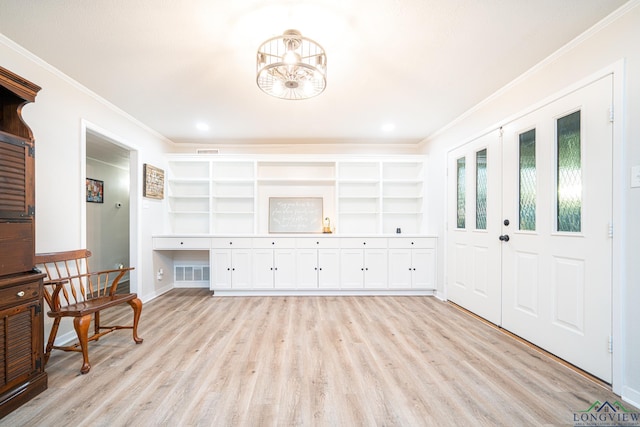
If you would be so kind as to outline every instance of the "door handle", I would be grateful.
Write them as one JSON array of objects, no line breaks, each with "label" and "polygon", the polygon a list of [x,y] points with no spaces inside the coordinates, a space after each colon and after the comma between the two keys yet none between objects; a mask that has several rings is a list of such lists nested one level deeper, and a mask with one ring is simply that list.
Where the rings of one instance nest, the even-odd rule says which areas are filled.
[{"label": "door handle", "polygon": [[507,234],[499,236],[499,240],[501,241],[508,242],[510,239],[509,235],[505,235]]}]

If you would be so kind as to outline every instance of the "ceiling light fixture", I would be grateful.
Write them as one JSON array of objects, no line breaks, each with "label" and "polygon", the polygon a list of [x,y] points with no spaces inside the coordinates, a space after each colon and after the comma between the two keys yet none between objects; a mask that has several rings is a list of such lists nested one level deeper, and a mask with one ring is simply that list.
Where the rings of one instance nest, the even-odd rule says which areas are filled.
[{"label": "ceiling light fixture", "polygon": [[266,93],[275,97],[288,100],[296,100],[307,99],[318,95],[323,92],[326,86],[326,55],[324,49],[314,41],[302,36],[298,30],[287,30],[282,35],[267,40],[258,48],[257,57],[257,75],[256,79],[258,87]]}]

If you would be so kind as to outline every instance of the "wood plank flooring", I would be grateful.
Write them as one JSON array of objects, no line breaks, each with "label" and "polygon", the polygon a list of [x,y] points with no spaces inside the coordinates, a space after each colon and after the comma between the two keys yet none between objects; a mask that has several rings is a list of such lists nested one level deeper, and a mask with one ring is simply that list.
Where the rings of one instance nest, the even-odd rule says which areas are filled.
[{"label": "wood plank flooring", "polygon": [[[498,426],[573,425],[573,413],[587,409],[596,400],[613,402],[619,398],[600,385],[446,303],[431,297],[217,297],[202,289],[176,289],[144,305],[139,332],[145,343],[135,346],[129,331],[117,331],[90,345],[91,372],[80,376],[81,354],[54,351],[48,365],[49,389],[0,421],[3,426],[345,426],[445,426],[449,425]],[[129,307],[118,307],[102,314],[103,323],[131,318]]]}]

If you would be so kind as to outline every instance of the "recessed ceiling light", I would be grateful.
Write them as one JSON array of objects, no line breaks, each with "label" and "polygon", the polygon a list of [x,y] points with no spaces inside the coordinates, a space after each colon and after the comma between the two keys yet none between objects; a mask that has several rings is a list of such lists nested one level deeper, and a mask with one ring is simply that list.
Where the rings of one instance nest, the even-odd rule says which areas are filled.
[{"label": "recessed ceiling light", "polygon": [[209,130],[209,125],[206,123],[202,122],[198,122],[196,125],[196,128],[201,131],[205,131]]},{"label": "recessed ceiling light", "polygon": [[390,132],[394,130],[395,130],[395,124],[391,123],[387,123],[383,125],[382,124],[381,130],[385,132]]}]

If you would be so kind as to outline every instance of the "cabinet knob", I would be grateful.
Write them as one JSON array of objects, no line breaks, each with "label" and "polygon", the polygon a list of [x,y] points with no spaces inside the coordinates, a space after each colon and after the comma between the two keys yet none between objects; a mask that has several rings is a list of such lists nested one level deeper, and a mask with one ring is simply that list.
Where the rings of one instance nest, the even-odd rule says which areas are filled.
[{"label": "cabinet knob", "polygon": [[319,244],[319,241],[317,241],[316,244]]},{"label": "cabinet knob", "polygon": [[363,242],[363,245],[366,245],[366,242]]},{"label": "cabinet knob", "polygon": [[183,245],[185,243],[181,241],[180,244],[181,245]]},{"label": "cabinet knob", "polygon": [[234,244],[232,243],[234,242],[229,242],[230,245]]},{"label": "cabinet knob", "polygon": [[26,294],[25,293],[24,291],[18,291],[16,295],[21,298],[22,297]]},{"label": "cabinet knob", "polygon": [[320,271],[322,271],[322,268],[319,268]]},{"label": "cabinet knob", "polygon": [[412,240],[411,245],[414,245],[414,242]]},{"label": "cabinet knob", "polygon": [[275,245],[275,242],[272,242],[272,245]]},{"label": "cabinet knob", "polygon": [[227,268],[228,271],[232,270],[230,269],[232,268]]}]

